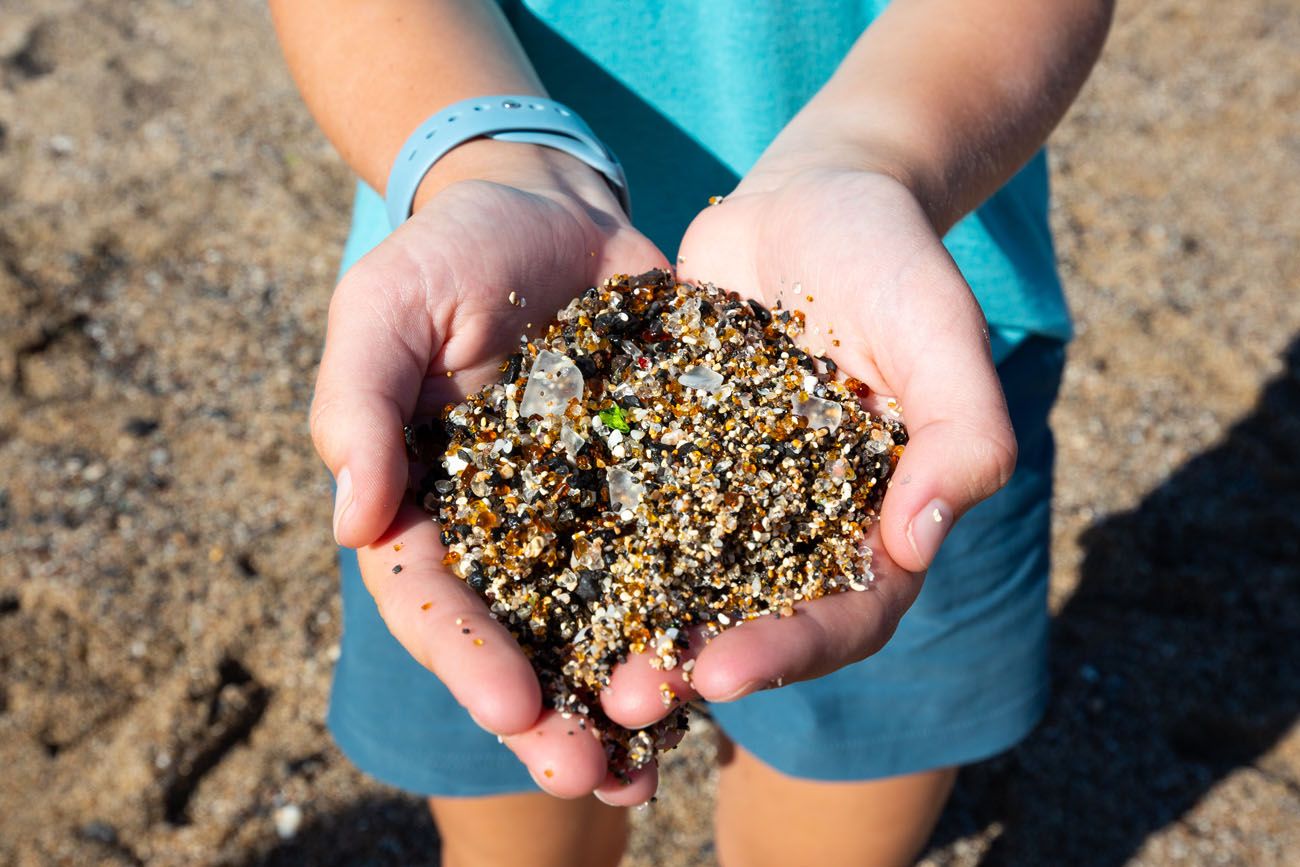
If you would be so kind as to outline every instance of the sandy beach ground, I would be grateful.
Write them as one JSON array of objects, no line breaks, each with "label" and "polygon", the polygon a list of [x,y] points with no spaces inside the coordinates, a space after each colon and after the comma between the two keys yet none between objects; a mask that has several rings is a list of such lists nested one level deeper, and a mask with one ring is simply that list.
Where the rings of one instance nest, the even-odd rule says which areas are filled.
[{"label": "sandy beach ground", "polygon": [[[322,722],[339,627],[326,479],[306,440],[306,410],[347,216],[351,179],[304,111],[283,68],[263,6],[253,1],[6,0],[0,8],[0,864],[437,864],[436,830],[418,802],[362,777],[331,745]],[[1300,859],[1300,194],[1300,19],[1288,0],[1151,0],[1124,5],[1103,63],[1053,141],[1059,257],[1079,329],[1055,422],[1060,450],[1053,582],[1055,695],[1046,721],[1020,749],[965,771],[926,856],[927,865],[1287,865]],[[702,730],[668,758],[660,803],[638,814],[628,865],[711,865],[709,737]]]}]

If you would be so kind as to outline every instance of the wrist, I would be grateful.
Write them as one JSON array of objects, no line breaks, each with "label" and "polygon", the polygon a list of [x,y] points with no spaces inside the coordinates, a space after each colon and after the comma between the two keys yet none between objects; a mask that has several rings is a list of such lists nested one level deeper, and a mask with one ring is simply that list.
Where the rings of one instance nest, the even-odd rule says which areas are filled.
[{"label": "wrist", "polygon": [[420,182],[414,199],[413,212],[417,212],[441,190],[458,182],[479,180],[500,184],[547,197],[568,199],[587,209],[604,212],[620,220],[626,219],[617,197],[603,175],[572,155],[547,146],[480,138],[461,143],[438,160]]},{"label": "wrist", "polygon": [[868,127],[860,118],[846,120],[840,115],[822,117],[806,110],[781,133],[742,182],[736,192],[767,192],[781,187],[800,175],[834,172],[875,175],[890,178],[906,189],[917,202],[938,234],[942,235],[960,215],[953,213],[937,148],[925,147],[925,137],[908,130],[898,123]]}]

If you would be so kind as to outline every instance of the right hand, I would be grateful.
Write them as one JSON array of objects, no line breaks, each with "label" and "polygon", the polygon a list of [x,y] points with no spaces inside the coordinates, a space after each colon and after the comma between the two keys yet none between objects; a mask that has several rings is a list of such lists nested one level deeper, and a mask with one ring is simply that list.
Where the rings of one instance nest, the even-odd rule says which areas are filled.
[{"label": "right hand", "polygon": [[[528,145],[478,140],[460,146],[443,159],[422,185],[415,215],[347,272],[331,299],[325,348],[310,416],[314,445],[337,481],[334,533],[339,544],[357,548],[363,578],[391,632],[412,656],[436,675],[483,728],[502,736],[544,790],[565,798],[596,792],[610,803],[638,804],[653,794],[656,781],[652,766],[628,787],[609,778],[603,748],[595,738],[565,736],[578,725],[543,707],[538,679],[510,633],[492,618],[482,599],[441,564],[445,551],[431,518],[405,497],[409,468],[402,426],[474,391],[498,377],[498,365],[531,322],[536,335],[563,304],[612,273],[636,273],[668,265],[655,246],[631,226],[602,177],[567,154]],[[522,308],[507,301],[511,290],[527,301]]]}]

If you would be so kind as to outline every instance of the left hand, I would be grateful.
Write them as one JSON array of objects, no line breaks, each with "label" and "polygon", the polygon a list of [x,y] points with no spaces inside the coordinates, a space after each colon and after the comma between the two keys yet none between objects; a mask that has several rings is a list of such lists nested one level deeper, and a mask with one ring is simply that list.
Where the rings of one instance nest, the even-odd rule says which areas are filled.
[{"label": "left hand", "polygon": [[[446,552],[434,522],[405,492],[410,469],[401,428],[501,376],[498,365],[532,321],[543,322],[577,294],[612,272],[636,272],[668,264],[654,245],[631,226],[603,178],[575,158],[553,149],[482,139],[457,147],[426,177],[427,200],[414,215],[347,272],[331,300],[328,333],[313,403],[312,429],[317,449],[339,481],[335,529],[339,543],[357,548],[361,574],[389,631],[414,659],[434,673],[480,725],[503,738],[544,790],[561,797],[583,797],[595,790],[611,803],[635,804],[651,797],[657,780],[654,766],[644,767],[627,787],[607,772],[605,750],[595,738],[570,736],[581,728],[545,705],[536,673],[506,629],[493,618],[485,601],[442,562]],[[506,293],[527,293],[527,310],[511,303]]]},{"label": "left hand", "polygon": [[833,357],[841,372],[866,384],[873,396],[898,398],[910,437],[882,506],[881,520],[868,539],[876,581],[871,591],[837,594],[799,605],[795,618],[759,618],[727,631],[700,650],[690,685],[680,681],[680,671],[654,671],[643,657],[618,667],[601,705],[611,718],[630,727],[644,726],[665,714],[658,688],[666,679],[681,700],[731,701],[760,689],[821,676],[875,653],[886,643],[919,591],[923,576],[955,519],[1006,484],[1016,463],[1016,442],[990,352],[986,324],[979,306],[921,206],[907,187],[887,174],[856,169],[806,169],[784,176],[753,174],[729,197],[699,214],[690,226],[681,245],[678,274],[683,281],[710,282],[771,306],[802,310],[807,316],[804,349]]}]

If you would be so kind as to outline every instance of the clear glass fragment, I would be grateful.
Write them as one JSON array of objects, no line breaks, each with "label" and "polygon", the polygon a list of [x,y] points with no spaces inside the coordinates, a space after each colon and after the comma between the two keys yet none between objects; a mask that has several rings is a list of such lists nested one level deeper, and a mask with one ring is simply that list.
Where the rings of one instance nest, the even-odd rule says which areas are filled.
[{"label": "clear glass fragment", "polygon": [[645,488],[635,475],[622,467],[612,466],[607,469],[606,473],[611,510],[617,513],[621,513],[627,510],[634,510],[639,504],[645,492]]},{"label": "clear glass fragment", "polygon": [[570,400],[581,399],[585,381],[573,361],[566,356],[543,349],[538,354],[528,378],[519,412],[524,416],[562,416]]},{"label": "clear glass fragment", "polygon": [[807,420],[809,428],[815,430],[826,428],[832,433],[837,430],[841,423],[843,411],[842,405],[838,402],[811,396],[802,400],[797,396],[792,399],[793,409],[796,415],[802,416]]},{"label": "clear glass fragment", "polygon": [[567,457],[571,460],[575,459],[587,441],[579,434],[566,422],[563,426],[560,433],[560,441],[565,450]]},{"label": "clear glass fragment", "polygon": [[679,384],[688,387],[696,388],[711,393],[717,392],[721,388],[723,381],[722,375],[704,365],[694,365],[685,371],[678,379]]}]

